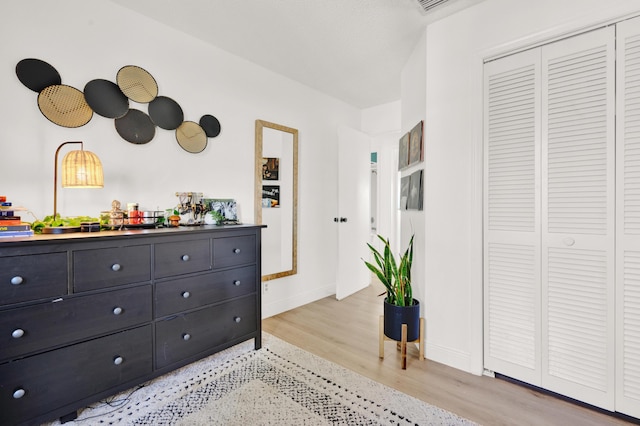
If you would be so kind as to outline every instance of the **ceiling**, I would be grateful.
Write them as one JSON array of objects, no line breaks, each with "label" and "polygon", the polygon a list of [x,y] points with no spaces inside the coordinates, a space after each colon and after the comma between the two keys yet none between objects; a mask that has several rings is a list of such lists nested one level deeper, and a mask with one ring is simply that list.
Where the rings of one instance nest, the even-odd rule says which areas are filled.
[{"label": "ceiling", "polygon": [[[240,57],[360,108],[367,108],[400,99],[400,79],[402,70],[428,24],[483,0],[240,0],[110,0],[115,3],[144,15]],[[427,12],[422,4],[437,4]]]}]

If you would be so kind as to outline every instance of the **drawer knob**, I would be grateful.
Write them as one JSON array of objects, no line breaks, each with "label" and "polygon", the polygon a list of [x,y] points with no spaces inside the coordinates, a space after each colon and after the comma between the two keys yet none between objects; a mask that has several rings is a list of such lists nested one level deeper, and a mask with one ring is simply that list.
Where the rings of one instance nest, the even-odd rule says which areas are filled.
[{"label": "drawer knob", "polygon": [[118,365],[122,364],[123,360],[124,359],[120,356],[115,356],[113,360],[114,365]]},{"label": "drawer knob", "polygon": [[240,280],[236,280],[232,283],[236,286],[240,286],[241,284]]},{"label": "drawer knob", "polygon": [[115,307],[113,310],[113,314],[116,315],[120,315],[123,311],[124,310],[120,307]]},{"label": "drawer knob", "polygon": [[242,251],[238,248],[235,248],[233,251],[233,253],[238,254]]},{"label": "drawer knob", "polygon": [[17,339],[23,337],[25,333],[23,329],[18,329],[20,328],[16,329],[12,332],[12,337]]},{"label": "drawer knob", "polygon": [[19,285],[23,283],[23,278],[20,276],[14,276],[16,277],[12,277],[10,281],[12,285]]},{"label": "drawer knob", "polygon": [[186,299],[190,297],[190,292],[186,291],[182,293],[182,297]]},{"label": "drawer knob", "polygon": [[234,320],[236,323],[240,323],[241,321],[241,317],[238,317],[238,316],[234,318]]},{"label": "drawer knob", "polygon": [[191,337],[190,334],[186,333],[184,333],[182,337],[184,341],[188,341]]},{"label": "drawer knob", "polygon": [[18,399],[22,398],[25,394],[26,392],[24,389],[20,388],[13,392],[13,397],[14,399]]},{"label": "drawer knob", "polygon": [[121,265],[117,263],[116,263],[111,266],[112,271],[115,271],[116,272],[120,270],[121,269]]},{"label": "drawer knob", "polygon": [[182,261],[186,261],[185,262],[190,260],[190,256],[186,254],[181,257]]}]

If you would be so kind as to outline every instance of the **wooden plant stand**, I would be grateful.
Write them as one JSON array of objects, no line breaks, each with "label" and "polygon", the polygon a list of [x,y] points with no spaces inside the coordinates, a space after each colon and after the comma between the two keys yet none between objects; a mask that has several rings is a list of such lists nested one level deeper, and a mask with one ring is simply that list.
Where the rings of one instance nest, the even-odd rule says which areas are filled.
[{"label": "wooden plant stand", "polygon": [[[406,349],[407,343],[412,343],[417,342],[419,345],[419,359],[424,360],[424,331],[425,320],[421,316],[419,324],[419,338],[409,342],[407,340],[407,324],[402,324],[401,335],[401,341],[397,341],[397,349],[401,351],[401,361],[402,369],[406,369]],[[380,359],[384,359],[384,345],[385,341],[390,340],[394,341],[394,339],[387,337],[384,333],[384,316],[381,315],[379,321],[379,355]]]}]

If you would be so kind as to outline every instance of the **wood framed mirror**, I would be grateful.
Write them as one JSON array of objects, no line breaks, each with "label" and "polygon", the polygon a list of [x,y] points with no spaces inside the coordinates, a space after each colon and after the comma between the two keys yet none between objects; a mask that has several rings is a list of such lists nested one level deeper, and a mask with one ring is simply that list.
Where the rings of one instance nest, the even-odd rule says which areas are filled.
[{"label": "wood framed mirror", "polygon": [[255,127],[255,223],[268,225],[262,232],[262,282],[295,274],[297,274],[297,220],[298,198],[298,130],[262,120],[256,120]]}]

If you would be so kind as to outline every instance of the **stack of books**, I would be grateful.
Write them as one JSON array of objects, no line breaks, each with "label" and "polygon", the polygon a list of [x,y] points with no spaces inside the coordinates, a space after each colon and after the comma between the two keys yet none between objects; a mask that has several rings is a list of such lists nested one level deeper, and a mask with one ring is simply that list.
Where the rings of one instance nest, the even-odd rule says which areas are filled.
[{"label": "stack of books", "polygon": [[29,223],[22,222],[21,217],[16,214],[16,210],[12,205],[12,203],[7,201],[6,196],[0,196],[0,238],[7,237],[28,237],[33,235],[34,233]]}]

